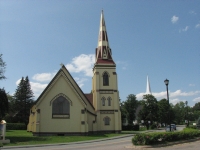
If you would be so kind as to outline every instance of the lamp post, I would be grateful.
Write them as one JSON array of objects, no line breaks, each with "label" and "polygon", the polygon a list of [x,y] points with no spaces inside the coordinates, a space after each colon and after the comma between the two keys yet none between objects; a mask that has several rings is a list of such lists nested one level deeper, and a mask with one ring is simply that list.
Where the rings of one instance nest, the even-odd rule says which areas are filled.
[{"label": "lamp post", "polygon": [[188,102],[186,100],[185,104],[186,104],[187,113],[186,114],[187,126],[189,126],[189,122],[188,113],[188,107],[187,106]]},{"label": "lamp post", "polygon": [[168,106],[169,104],[168,108],[169,106],[168,111],[169,115],[168,113],[169,117],[169,125],[170,131],[171,133],[171,129],[170,116],[170,106],[169,99],[168,88],[169,80],[168,79],[164,80],[164,82],[166,86],[167,94]]}]

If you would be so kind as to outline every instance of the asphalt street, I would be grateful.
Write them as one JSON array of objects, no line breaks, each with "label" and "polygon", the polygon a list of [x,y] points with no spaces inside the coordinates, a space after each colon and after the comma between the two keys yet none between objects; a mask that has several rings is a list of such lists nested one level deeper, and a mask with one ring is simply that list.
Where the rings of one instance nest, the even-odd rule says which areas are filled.
[{"label": "asphalt street", "polygon": [[[131,140],[133,136],[134,135],[124,135],[124,136],[106,139],[102,139],[90,141],[75,142],[73,143],[67,143],[43,145],[26,146],[16,147],[11,146],[9,147],[3,147],[2,150],[26,150],[95,150],[107,150],[105,149],[112,150],[139,149],[154,149],[175,150],[180,150],[178,149],[185,150],[191,149],[194,150],[199,150],[200,148],[200,141],[191,142],[180,144],[176,144],[172,146],[160,147],[151,147],[147,148],[143,147],[136,147],[132,145]],[[185,127],[183,126],[178,126],[177,129],[178,131],[183,129]],[[163,130],[158,130],[156,132],[166,132]],[[154,133],[155,131],[155,130],[153,131]]]}]

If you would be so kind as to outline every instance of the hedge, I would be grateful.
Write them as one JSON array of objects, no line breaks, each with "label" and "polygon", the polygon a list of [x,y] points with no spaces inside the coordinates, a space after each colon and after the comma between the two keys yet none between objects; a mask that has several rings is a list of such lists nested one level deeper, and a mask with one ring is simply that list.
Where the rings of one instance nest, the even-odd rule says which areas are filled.
[{"label": "hedge", "polygon": [[6,125],[6,129],[9,130],[26,130],[27,128],[25,124],[23,123],[7,123]]},{"label": "hedge", "polygon": [[168,142],[183,140],[190,139],[197,137],[200,137],[200,131],[198,130],[186,128],[182,131],[174,132],[164,132],[150,133],[146,133],[136,134],[132,139],[132,143],[135,145],[151,145],[163,143]]}]

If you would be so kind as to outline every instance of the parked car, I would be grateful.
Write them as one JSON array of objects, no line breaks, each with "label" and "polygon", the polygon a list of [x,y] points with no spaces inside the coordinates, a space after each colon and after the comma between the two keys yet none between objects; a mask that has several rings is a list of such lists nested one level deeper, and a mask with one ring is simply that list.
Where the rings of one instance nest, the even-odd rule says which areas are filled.
[{"label": "parked car", "polygon": [[176,125],[175,124],[171,124],[171,128],[174,128],[172,129],[176,130]]},{"label": "parked car", "polygon": [[[176,129],[176,125],[175,124],[171,124],[171,131],[177,130]],[[168,124],[167,127],[166,126],[165,131],[170,131],[170,126]]]}]

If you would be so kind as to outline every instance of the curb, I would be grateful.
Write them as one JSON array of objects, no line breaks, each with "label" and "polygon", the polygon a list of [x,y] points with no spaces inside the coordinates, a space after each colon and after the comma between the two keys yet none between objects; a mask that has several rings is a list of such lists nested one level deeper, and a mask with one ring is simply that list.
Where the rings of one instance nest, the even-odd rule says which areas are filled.
[{"label": "curb", "polygon": [[134,135],[135,134],[127,134],[125,135],[117,136],[115,137],[105,138],[93,140],[83,141],[76,142],[62,143],[46,144],[35,145],[31,145],[15,146],[6,146],[1,148],[0,150],[3,149],[1,150],[6,149],[11,149],[20,148],[24,148],[39,147],[51,146],[66,145],[78,144],[87,143],[91,143],[95,142],[104,141],[115,139],[121,139],[119,138],[130,137]]}]

